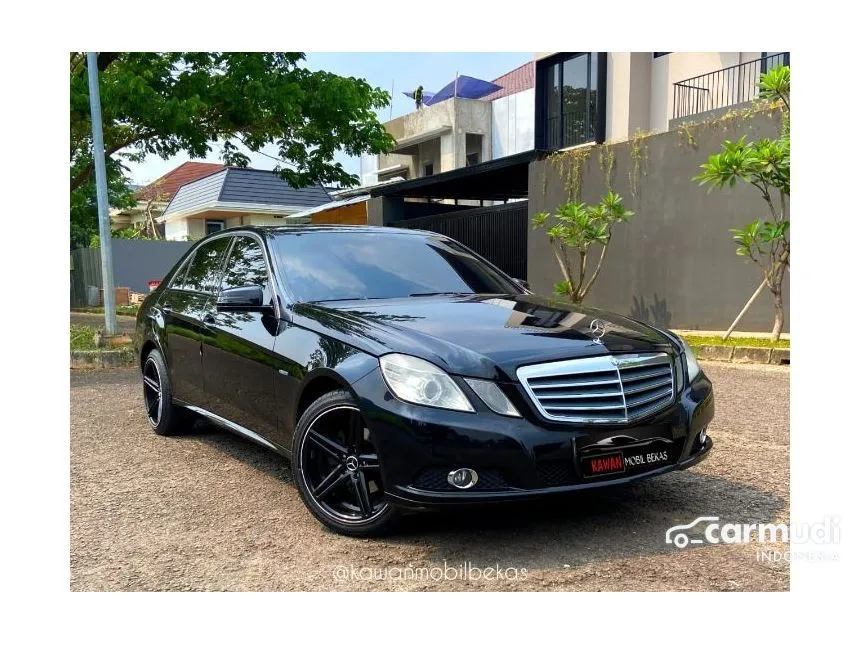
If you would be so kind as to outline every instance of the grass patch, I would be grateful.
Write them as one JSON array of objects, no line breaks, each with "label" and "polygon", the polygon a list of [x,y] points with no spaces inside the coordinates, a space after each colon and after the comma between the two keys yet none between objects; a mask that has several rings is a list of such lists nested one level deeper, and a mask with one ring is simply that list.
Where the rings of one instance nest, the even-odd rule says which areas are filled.
[{"label": "grass patch", "polygon": [[94,341],[94,337],[97,330],[95,328],[85,325],[72,324],[70,327],[70,350],[75,351],[94,350],[99,349]]},{"label": "grass patch", "polygon": [[[117,315],[130,316],[136,316],[140,305],[122,305],[116,307],[116,311]],[[75,312],[104,314],[104,307],[79,307],[77,308],[72,308],[71,311]]]},{"label": "grass patch", "polygon": [[744,337],[730,337],[724,341],[721,336],[710,336],[684,335],[683,337],[691,347],[703,346],[703,345],[726,346],[758,347],[773,348],[790,348],[790,341],[787,339],[781,339],[775,343],[766,338]]}]

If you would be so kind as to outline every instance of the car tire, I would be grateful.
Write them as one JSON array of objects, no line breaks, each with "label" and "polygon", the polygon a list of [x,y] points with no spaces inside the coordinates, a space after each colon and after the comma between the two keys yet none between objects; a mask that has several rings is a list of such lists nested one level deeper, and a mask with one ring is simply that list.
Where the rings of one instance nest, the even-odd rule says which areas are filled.
[{"label": "car tire", "polygon": [[[323,395],[313,402],[301,416],[294,434],[292,450],[294,479],[303,502],[310,512],[325,526],[338,533],[349,536],[362,537],[377,536],[390,533],[399,521],[400,513],[387,499],[382,488],[380,467],[369,429],[365,427],[361,413],[352,395],[347,390],[336,390]],[[360,437],[353,441],[349,437]]]},{"label": "car tire", "polygon": [[162,355],[159,350],[153,348],[147,356],[143,364],[142,373],[145,412],[150,425],[156,434],[164,436],[177,434],[193,424],[194,420],[191,412],[174,404],[172,396],[172,386],[166,364]]}]

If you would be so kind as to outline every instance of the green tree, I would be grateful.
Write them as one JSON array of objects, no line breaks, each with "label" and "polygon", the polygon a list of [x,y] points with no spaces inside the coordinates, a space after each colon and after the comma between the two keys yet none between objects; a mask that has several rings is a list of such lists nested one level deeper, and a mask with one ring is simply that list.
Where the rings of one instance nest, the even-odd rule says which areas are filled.
[{"label": "green tree", "polygon": [[[375,111],[388,105],[390,95],[360,79],[343,77],[323,71],[311,71],[303,66],[303,53],[255,52],[102,53],[98,56],[105,148],[107,158],[121,152],[127,160],[140,161],[152,153],[166,159],[182,151],[194,158],[204,157],[214,145],[222,142],[223,163],[245,168],[250,158],[237,147],[241,144],[254,153],[269,145],[276,145],[279,164],[275,170],[290,184],[297,188],[319,182],[349,186],[359,183],[357,177],[347,172],[333,157],[339,150],[351,155],[387,152],[395,142],[378,120]],[[77,52],[70,55],[70,186],[75,207],[75,192],[87,189],[93,173],[91,129],[85,53]],[[77,204],[87,201],[78,197]]]},{"label": "green tree", "polygon": [[[614,224],[629,221],[634,213],[624,208],[621,197],[616,193],[610,191],[597,205],[590,205],[580,202],[568,202],[560,205],[554,215],[544,212],[535,214],[533,222],[536,228],[546,227],[550,243],[564,279],[555,285],[555,292],[568,298],[575,303],[579,303],[585,298],[600,272],[611,237]],[[596,265],[589,276],[588,259],[589,250],[595,244],[602,246]]]},{"label": "green tree", "polygon": [[[89,246],[93,236],[98,237],[98,213],[94,177],[90,176],[77,190],[72,191],[70,198],[70,245],[72,249]],[[113,159],[108,159],[106,164],[108,189],[108,197],[111,208],[126,208],[134,206],[136,201],[126,179],[120,161]]]},{"label": "green tree", "polygon": [[756,264],[762,273],[763,281],[772,295],[775,314],[771,340],[778,341],[784,324],[783,281],[790,259],[788,202],[790,194],[790,68],[779,65],[762,75],[760,81],[760,97],[783,107],[783,118],[780,136],[776,139],[765,138],[749,143],[744,136],[736,141],[724,141],[720,154],[712,155],[702,167],[702,172],[694,178],[711,188],[735,187],[739,179],[759,191],[767,207],[767,217],[759,218],[742,228],[730,230],[737,245],[737,254]]}]

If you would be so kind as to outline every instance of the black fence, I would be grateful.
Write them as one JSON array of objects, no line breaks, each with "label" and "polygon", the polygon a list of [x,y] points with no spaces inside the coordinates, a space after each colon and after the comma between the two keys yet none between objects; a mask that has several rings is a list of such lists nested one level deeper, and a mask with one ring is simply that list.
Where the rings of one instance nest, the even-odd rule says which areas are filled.
[{"label": "black fence", "polygon": [[789,65],[789,53],[779,53],[757,59],[674,83],[674,96],[673,119],[689,117],[708,111],[752,101],[758,99],[760,76],[768,70],[779,65]]},{"label": "black fence", "polygon": [[441,233],[464,244],[513,277],[525,279],[527,275],[528,205],[527,200],[501,205],[469,209],[450,213],[397,221],[391,224],[396,227],[425,230]]}]

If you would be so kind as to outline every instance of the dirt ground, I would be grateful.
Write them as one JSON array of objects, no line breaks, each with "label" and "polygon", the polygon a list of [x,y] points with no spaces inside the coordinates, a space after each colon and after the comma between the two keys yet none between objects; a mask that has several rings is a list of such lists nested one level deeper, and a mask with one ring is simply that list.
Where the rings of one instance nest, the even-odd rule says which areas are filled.
[{"label": "dirt ground", "polygon": [[734,523],[789,521],[789,369],[785,367],[704,364],[716,390],[717,415],[709,431],[716,445],[709,458],[694,468],[614,491],[570,496],[554,502],[465,513],[427,513],[408,517],[398,535],[382,539],[351,539],[324,530],[303,507],[292,481],[289,464],[276,454],[202,422],[184,437],[156,437],[145,420],[138,374],[133,369],[71,372],[71,590],[614,590],[789,590],[789,564],[757,558],[760,545],[692,545],[681,551],[665,542],[666,529],[707,514]]},{"label": "dirt ground", "polygon": [[[104,314],[89,313],[81,312],[70,312],[70,324],[87,325],[96,328],[104,328],[105,324]],[[122,315],[117,315],[117,332],[132,335],[135,329],[136,318],[132,316]]]}]

